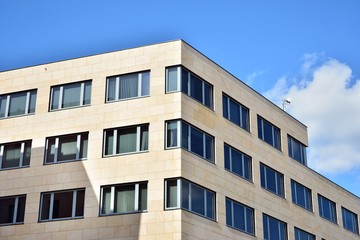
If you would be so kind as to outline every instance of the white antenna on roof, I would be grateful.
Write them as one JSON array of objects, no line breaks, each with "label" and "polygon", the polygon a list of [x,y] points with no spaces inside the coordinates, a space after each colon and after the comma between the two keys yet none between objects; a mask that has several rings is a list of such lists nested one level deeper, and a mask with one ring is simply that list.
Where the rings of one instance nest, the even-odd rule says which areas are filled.
[{"label": "white antenna on roof", "polygon": [[286,97],[284,97],[282,101],[283,112],[284,111],[286,111],[286,106],[291,103],[292,99],[289,97],[284,98]]}]

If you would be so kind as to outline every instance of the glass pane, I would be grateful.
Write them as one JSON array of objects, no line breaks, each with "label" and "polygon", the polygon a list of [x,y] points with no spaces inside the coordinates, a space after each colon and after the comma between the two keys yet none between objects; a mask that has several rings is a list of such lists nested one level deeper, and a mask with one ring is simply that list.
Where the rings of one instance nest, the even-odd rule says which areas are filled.
[{"label": "glass pane", "polygon": [[27,92],[20,92],[22,93],[17,93],[11,94],[10,100],[9,111],[9,116],[13,116],[18,115],[25,114],[26,100],[27,96]]},{"label": "glass pane", "polygon": [[274,142],[273,146],[278,149],[282,148],[281,147],[280,142],[280,130],[278,128],[274,127],[273,126],[274,131],[273,129],[274,133]]},{"label": "glass pane", "polygon": [[247,156],[244,156],[244,175],[243,177],[249,180],[251,180],[252,177],[251,172],[252,174],[252,169],[251,158]]},{"label": "glass pane", "polygon": [[205,202],[204,189],[194,184],[192,184],[191,187],[191,211],[192,211],[205,216]]},{"label": "glass pane", "polygon": [[181,207],[186,209],[191,210],[189,209],[189,205],[190,193],[189,182],[182,180],[181,183]]},{"label": "glass pane", "polygon": [[117,153],[123,153],[136,152],[136,136],[137,128],[135,127],[130,127],[132,128],[128,128],[118,129],[118,134],[117,149]]},{"label": "glass pane", "polygon": [[62,218],[68,218],[72,217],[73,196],[73,191],[68,191],[70,192],[62,192],[54,193],[53,211],[53,215],[52,217],[53,219]]},{"label": "glass pane", "polygon": [[42,196],[42,200],[41,215],[41,220],[48,220],[49,218],[50,202],[50,195],[52,194],[48,193],[47,194],[43,194]]},{"label": "glass pane", "polygon": [[223,98],[223,106],[222,104],[223,110],[223,117],[227,119],[229,119],[228,114],[228,97],[224,95],[223,94],[222,100]]},{"label": "glass pane", "polygon": [[215,211],[215,206],[214,197],[214,193],[210,192],[211,191],[206,191],[206,217],[213,219],[216,217],[214,217]]},{"label": "glass pane", "polygon": [[189,150],[189,127],[190,129],[189,125],[183,122],[182,121],[181,128],[181,147],[182,147]]},{"label": "glass pane", "polygon": [[166,182],[167,189],[166,190],[167,195],[166,198],[166,208],[173,208],[178,206],[177,201],[178,196],[177,195],[177,180],[170,180]]},{"label": "glass pane", "polygon": [[1,211],[0,218],[0,224],[13,223],[14,209],[15,201],[15,197],[10,197],[12,198],[1,198],[0,201],[0,213]]},{"label": "glass pane", "polygon": [[211,161],[212,163],[213,161],[213,154],[214,148],[213,141],[213,137],[209,136],[210,135],[205,135],[205,148],[206,146],[205,158]]},{"label": "glass pane", "polygon": [[141,126],[140,139],[140,151],[144,151],[148,150],[148,126]]},{"label": "glass pane", "polygon": [[190,96],[194,98],[200,102],[203,103],[203,92],[202,84],[203,82],[198,78],[195,75],[191,74],[190,77]]},{"label": "glass pane", "polygon": [[102,190],[102,199],[101,214],[110,214],[110,210],[111,194],[111,187],[104,187]]},{"label": "glass pane", "polygon": [[240,230],[245,231],[245,208],[241,205],[235,203],[233,204],[234,218],[234,227],[240,229]]},{"label": "glass pane", "polygon": [[167,147],[176,147],[180,146],[178,144],[177,138],[178,140],[178,131],[177,127],[178,121],[173,121],[171,122],[167,122]]},{"label": "glass pane", "polygon": [[63,136],[59,138],[59,144],[58,157],[58,161],[72,160],[76,160],[77,148],[77,135],[71,135],[67,136]]},{"label": "glass pane", "polygon": [[30,165],[31,151],[31,141],[27,141],[29,142],[25,142],[24,158],[23,159],[23,166],[28,166]]},{"label": "glass pane", "polygon": [[59,86],[57,87],[53,87],[52,90],[52,95],[51,110],[58,109],[59,109],[59,98],[60,92],[60,88]]},{"label": "glass pane", "polygon": [[170,67],[172,68],[168,68],[167,71],[168,75],[167,76],[167,92],[178,91],[177,86],[178,79],[177,78],[178,70],[177,72],[178,67]]},{"label": "glass pane", "polygon": [[30,97],[29,108],[28,113],[33,113],[35,112],[36,104],[36,91],[31,91],[30,93]]},{"label": "glass pane", "polygon": [[0,118],[1,118],[5,117],[6,105],[7,100],[7,96],[5,95],[1,96],[0,97]]},{"label": "glass pane", "polygon": [[262,124],[263,120],[258,116],[257,120],[258,128],[258,138],[263,140],[263,129]]},{"label": "glass pane", "polygon": [[46,163],[49,163],[54,162],[55,154],[55,138],[51,138],[49,139],[48,140],[47,152],[46,155],[47,153],[46,159]]},{"label": "glass pane", "polygon": [[19,167],[20,163],[21,147],[21,143],[17,143],[13,144],[9,144],[4,146],[4,151],[2,160],[2,164],[1,168],[6,168]]},{"label": "glass pane", "polygon": [[182,68],[181,71],[181,91],[186,94],[189,95],[190,95],[188,88],[189,84],[189,75],[188,71]]},{"label": "glass pane", "polygon": [[246,213],[245,211],[246,217],[246,229],[245,231],[249,233],[254,234],[254,216],[253,209],[247,208],[246,209]]},{"label": "glass pane", "polygon": [[204,144],[203,133],[200,131],[192,127],[191,130],[191,151],[199,155],[199,156],[204,157]]},{"label": "glass pane", "polygon": [[121,76],[120,77],[120,85],[119,98],[122,99],[137,97],[138,95],[138,73],[134,73],[136,74],[129,74]]},{"label": "glass pane", "polygon": [[84,94],[83,105],[87,105],[91,103],[91,94],[92,82],[90,81],[88,81],[84,83]]},{"label": "glass pane", "polygon": [[242,123],[241,127],[246,130],[249,131],[249,122],[248,118],[249,112],[248,114],[248,109],[247,109],[243,107],[241,107],[242,115],[241,113],[242,120],[241,125]]},{"label": "glass pane", "polygon": [[239,175],[243,177],[243,165],[242,154],[240,152],[233,150],[231,151],[232,155],[232,171]]},{"label": "glass pane", "polygon": [[85,194],[85,190],[79,190],[77,191],[76,202],[75,217],[80,217],[84,216],[84,206]]},{"label": "glass pane", "polygon": [[226,169],[231,171],[230,164],[230,147],[226,145],[224,145],[224,161],[225,169]]},{"label": "glass pane", "polygon": [[141,211],[147,210],[147,184],[145,183],[141,184],[139,184],[139,206],[138,210]]},{"label": "glass pane", "polygon": [[235,102],[236,101],[230,100],[230,121],[231,121],[239,126],[241,126],[240,121],[240,109],[239,105]]},{"label": "glass pane", "polygon": [[204,101],[203,103],[210,108],[212,108],[212,88],[209,84],[205,83],[204,84]]},{"label": "glass pane", "polygon": [[79,106],[80,104],[80,100],[81,84],[79,83],[75,83],[77,84],[73,84],[65,85],[63,87],[63,91],[62,108],[72,107],[75,106]]},{"label": "glass pane", "polygon": [[232,208],[231,201],[228,199],[226,199],[226,224],[232,226],[233,226],[232,217]]},{"label": "glass pane", "polygon": [[272,125],[265,121],[263,121],[263,126],[264,136],[263,140],[269,144],[272,145],[274,144],[273,137],[273,130],[272,132],[273,127]]},{"label": "glass pane", "polygon": [[135,186],[133,185],[127,185],[125,186],[121,186],[115,187],[115,201],[114,212],[117,213],[122,213],[131,212],[135,211]]},{"label": "glass pane", "polygon": [[115,99],[116,83],[116,77],[111,77],[113,78],[108,78],[108,82],[107,95],[107,101],[111,101],[116,100],[118,99]]},{"label": "glass pane", "polygon": [[142,83],[141,96],[149,96],[150,94],[150,72],[143,72],[142,75]]},{"label": "glass pane", "polygon": [[81,135],[80,152],[80,159],[83,159],[87,158],[88,146],[88,133],[86,133]]},{"label": "glass pane", "polygon": [[109,130],[105,132],[105,155],[111,155],[116,153],[113,153],[113,143],[114,137],[113,130]]},{"label": "glass pane", "polygon": [[16,222],[19,223],[24,222],[24,217],[25,209],[26,197],[24,196],[22,196],[18,198],[18,204],[17,213]]}]

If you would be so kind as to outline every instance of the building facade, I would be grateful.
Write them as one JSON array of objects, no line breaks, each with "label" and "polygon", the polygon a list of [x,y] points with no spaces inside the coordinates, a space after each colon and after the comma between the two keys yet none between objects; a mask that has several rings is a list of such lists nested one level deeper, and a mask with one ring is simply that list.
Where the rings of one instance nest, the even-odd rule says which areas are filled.
[{"label": "building facade", "polygon": [[178,40],[164,43],[1,72],[0,81],[0,239],[184,239],[294,239],[298,240],[327,239],[359,239],[360,199],[306,166],[307,127],[302,124],[183,41]]}]

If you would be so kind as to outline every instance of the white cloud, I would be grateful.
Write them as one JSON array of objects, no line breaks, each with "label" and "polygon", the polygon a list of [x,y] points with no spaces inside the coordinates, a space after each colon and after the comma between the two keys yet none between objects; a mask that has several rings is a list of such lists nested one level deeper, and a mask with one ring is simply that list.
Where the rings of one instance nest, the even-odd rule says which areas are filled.
[{"label": "white cloud", "polygon": [[[350,87],[348,86],[352,76],[350,67],[345,64],[333,59],[327,60],[320,65],[317,63],[319,55],[314,54],[303,57],[305,61],[302,67],[302,77],[294,82],[294,79],[287,77],[280,78],[273,88],[264,95],[276,103],[281,104],[283,94],[287,97],[291,97],[292,101],[287,107],[287,111],[292,115],[308,126],[309,142],[308,160],[309,166],[321,172],[328,173],[344,172],[355,169],[360,169],[360,79],[354,80]],[[322,59],[324,55],[320,55]]]},{"label": "white cloud", "polygon": [[247,75],[245,80],[246,84],[250,86],[254,83],[256,78],[257,78],[263,74],[264,74],[264,71],[260,70],[256,71],[255,71]]}]

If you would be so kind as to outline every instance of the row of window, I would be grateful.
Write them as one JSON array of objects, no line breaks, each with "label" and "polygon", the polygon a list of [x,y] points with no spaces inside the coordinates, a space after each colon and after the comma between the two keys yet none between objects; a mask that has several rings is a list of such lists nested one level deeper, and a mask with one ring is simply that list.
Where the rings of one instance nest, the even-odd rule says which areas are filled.
[{"label": "row of window", "polygon": [[[209,108],[213,110],[213,86],[204,80],[194,74],[182,66],[166,67],[166,92],[168,93],[180,91]],[[150,95],[150,71],[139,72],[108,77],[106,83],[106,102],[110,102],[148,96]],[[91,95],[92,81],[88,80],[67,84],[52,86],[50,93],[50,105],[49,110],[52,111],[76,107],[86,106],[91,104]],[[33,114],[35,110],[37,90],[28,90],[30,91],[19,92],[0,95],[0,118],[5,118],[20,115]],[[223,93],[223,117],[237,125],[250,133],[250,126],[249,109],[227,95]],[[280,129],[263,118],[258,115],[258,137],[275,148],[281,150],[281,144]],[[290,136],[288,139],[288,152],[290,157],[303,164],[306,165],[306,146]]]},{"label": "row of window", "polygon": [[[165,197],[164,210],[182,209],[215,221],[216,217],[215,201],[216,197],[214,192],[199,185],[182,178],[165,180]],[[100,205],[99,216],[108,216],[112,215],[145,212],[147,211],[148,192],[147,182],[138,182],[136,183],[131,183],[101,186]],[[84,218],[85,188],[76,189],[41,193],[40,201],[39,222]],[[227,226],[246,233],[255,236],[255,222],[254,209],[241,203],[226,197],[225,201],[226,211],[226,222]],[[24,215],[25,211],[26,195],[0,197],[0,225],[19,224],[24,223]],[[264,239],[287,239],[287,224],[282,221],[263,213],[263,219]],[[358,234],[358,224],[357,215],[347,209],[342,207],[343,224],[344,228]],[[295,239],[299,240],[308,239],[315,239],[315,235],[295,227]]]}]

